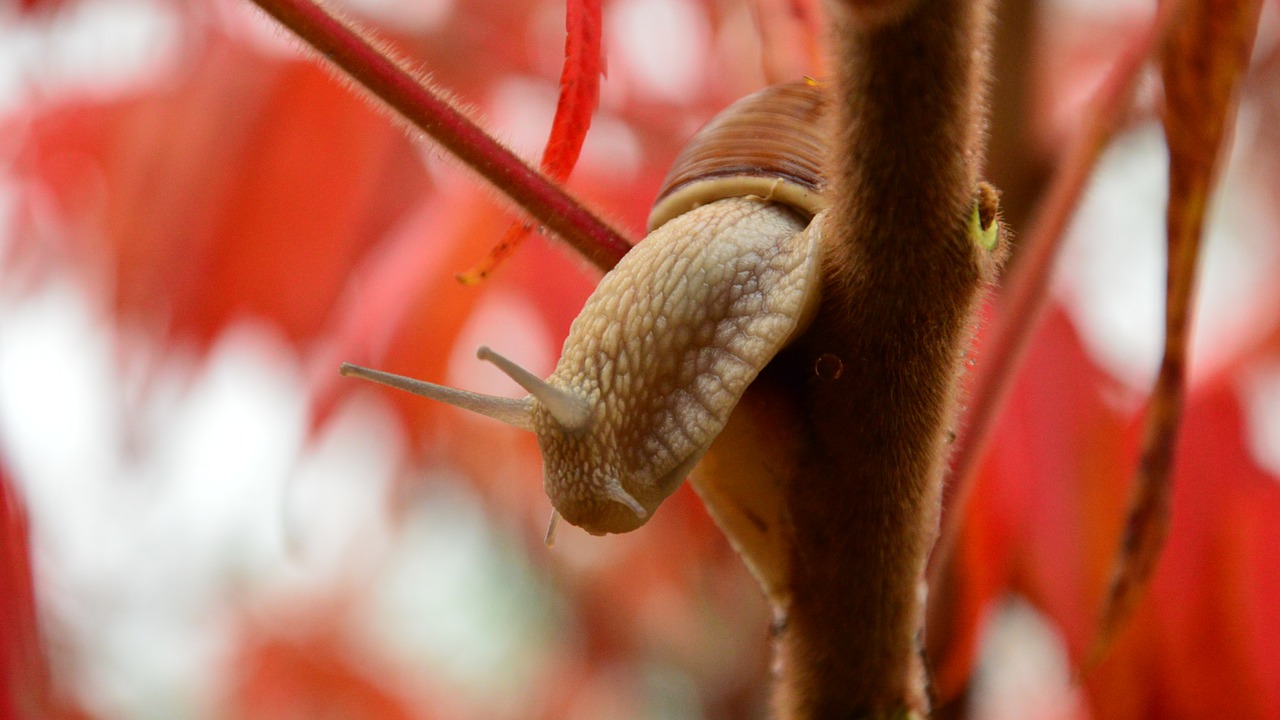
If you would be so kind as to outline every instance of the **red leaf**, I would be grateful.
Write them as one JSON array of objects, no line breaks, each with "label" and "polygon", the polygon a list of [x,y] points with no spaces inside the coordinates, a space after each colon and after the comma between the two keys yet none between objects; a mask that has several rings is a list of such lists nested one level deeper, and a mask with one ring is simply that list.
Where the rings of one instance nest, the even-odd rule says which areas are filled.
[{"label": "red leaf", "polygon": [[[367,385],[337,376],[340,362],[366,365],[435,382],[442,381],[457,335],[479,299],[479,291],[451,281],[454,272],[478,244],[498,231],[503,216],[478,189],[470,189],[461,196],[438,195],[421,213],[387,239],[356,268],[329,323],[328,344],[313,367],[311,381],[317,405],[316,422],[322,422],[341,392]],[[444,406],[398,391],[379,389],[401,409],[410,426],[421,428]]]},{"label": "red leaf", "polygon": [[1256,466],[1244,444],[1245,428],[1234,388],[1225,382],[1206,389],[1188,402],[1183,441],[1176,464],[1171,527],[1162,560],[1151,580],[1149,591],[1136,606],[1131,626],[1119,632],[1111,656],[1086,678],[1095,706],[1102,710],[1095,717],[1143,718],[1280,717],[1280,617],[1275,613],[1280,597],[1280,479]]},{"label": "red leaf", "polygon": [[[954,611],[940,631],[930,628],[930,643],[944,638],[950,645],[936,649],[940,696],[955,696],[970,674],[973,649],[986,606],[1002,592],[1016,592],[1031,600],[1061,630],[1073,665],[1080,668],[1088,651],[1107,586],[1130,487],[1125,470],[1137,452],[1140,418],[1116,409],[1117,385],[1093,366],[1061,312],[1048,316],[1017,380],[974,489],[974,500],[957,547],[957,570],[931,592],[931,602],[947,602]],[[1280,618],[1272,610],[1280,605],[1280,522],[1280,479],[1260,469],[1248,454],[1240,408],[1229,383],[1204,386],[1187,404],[1183,444],[1174,469],[1173,513],[1164,558],[1151,579],[1150,591],[1137,603],[1132,622],[1118,634],[1112,652],[1083,678],[1093,718],[1116,718],[1277,717],[1280,711]]]},{"label": "red leaf", "polygon": [[422,712],[422,708],[397,695],[363,662],[364,654],[349,646],[339,631],[340,618],[326,618],[327,625],[313,628],[294,628],[290,633],[276,635],[256,629],[236,666],[240,673],[232,693],[231,706],[223,715],[229,718],[343,717],[355,720],[414,720],[433,716]]},{"label": "red leaf", "polygon": [[[341,395],[354,389],[374,389],[392,401],[414,431],[432,427],[443,409],[448,417],[457,417],[443,405],[401,392],[339,377],[337,369],[342,361],[365,365],[434,382],[443,382],[458,336],[485,292],[495,288],[466,287],[452,280],[457,268],[508,221],[497,205],[482,189],[472,186],[455,193],[438,193],[414,216],[373,250],[353,272],[329,322],[325,345],[318,352],[309,377],[316,403],[313,424],[321,425]],[[580,261],[542,241],[515,261],[499,287],[520,294],[539,315],[557,342],[561,342],[594,282],[593,274],[582,272]]]},{"label": "red leaf", "polygon": [[71,236],[83,244],[75,259],[102,262],[121,314],[151,324],[166,321],[173,336],[205,343],[231,321],[246,316],[267,319],[297,342],[312,338],[321,328],[352,264],[424,190],[425,174],[410,143],[389,119],[315,63],[265,57],[215,35],[193,73],[172,90],[99,105],[54,108],[36,117],[19,161],[36,205],[52,206]]},{"label": "red leaf", "polygon": [[993,432],[990,449],[977,474],[950,570],[931,592],[930,603],[943,603],[944,614],[931,609],[929,634],[941,698],[955,697],[968,679],[983,615],[989,602],[1010,587],[1027,594],[1060,625],[1075,658],[1079,657],[1094,626],[1098,599],[1102,594],[1123,506],[1123,443],[1127,419],[1103,399],[1115,391],[1116,384],[1090,362],[1063,311],[1052,310],[1038,329]]}]

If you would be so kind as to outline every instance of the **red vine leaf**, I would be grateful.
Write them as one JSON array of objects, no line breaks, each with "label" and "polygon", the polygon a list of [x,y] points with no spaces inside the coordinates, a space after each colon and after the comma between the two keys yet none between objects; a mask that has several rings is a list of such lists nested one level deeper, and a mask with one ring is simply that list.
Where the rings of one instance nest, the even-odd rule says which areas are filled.
[{"label": "red vine leaf", "polygon": [[1104,400],[1118,392],[1114,382],[1090,360],[1075,329],[1061,308],[1051,306],[1027,347],[1027,356],[1011,386],[1007,403],[992,431],[992,444],[974,473],[973,496],[958,531],[954,554],[931,585],[928,633],[934,680],[940,702],[954,701],[971,679],[976,650],[991,603],[1010,590],[1022,594],[1053,619],[1067,643],[1073,661],[1081,656],[1089,640],[1114,548],[1115,534],[1096,530],[1116,527],[1124,512],[1123,473],[1130,418]]},{"label": "red vine leaf", "polygon": [[[605,70],[602,48],[602,12],[600,0],[567,0],[565,58],[561,77],[559,97],[549,136],[541,161],[541,170],[557,182],[563,182],[568,178],[577,162],[599,100],[600,80]],[[465,284],[473,284],[482,280],[494,271],[519,245],[532,230],[532,226],[523,222],[514,222],[505,232],[501,240],[480,263],[458,277]]]},{"label": "red vine leaf", "polygon": [[37,599],[32,562],[31,526],[23,500],[4,464],[0,461],[0,719],[42,718],[48,720],[86,720],[90,717],[56,688],[50,660],[41,636],[36,605]]},{"label": "red vine leaf", "polygon": [[283,634],[252,624],[245,628],[245,646],[239,650],[236,666],[238,673],[229,697],[229,708],[222,717],[312,717],[335,713],[343,717],[362,720],[406,720],[437,717],[431,708],[433,701],[430,693],[411,702],[396,693],[394,684],[373,669],[377,665],[354,653],[340,631],[343,617],[326,617],[317,612],[312,625],[299,632]]},{"label": "red vine leaf", "polygon": [[1161,61],[1166,98],[1164,125],[1170,155],[1169,198],[1167,212],[1168,260],[1165,351],[1148,412],[1132,500],[1115,572],[1104,609],[1095,652],[1101,653],[1128,618],[1153,573],[1169,529],[1172,491],[1171,470],[1184,393],[1190,307],[1205,215],[1222,146],[1235,117],[1237,88],[1248,66],[1261,8],[1261,0],[1200,0],[1189,2],[1171,30]]},{"label": "red vine leaf", "polygon": [[[435,380],[444,376],[450,348],[478,299],[476,295],[448,282],[447,268],[456,267],[477,247],[477,238],[497,231],[493,202],[480,192],[471,189],[460,196],[436,197],[368,254],[352,272],[346,289],[336,304],[325,335],[326,344],[313,358],[309,378],[314,397],[313,422],[317,428],[326,421],[338,400],[353,384],[342,380],[335,370],[341,361],[391,368],[396,371]],[[404,393],[386,393],[410,425],[419,425],[436,415],[439,405],[421,402]]]},{"label": "red vine leaf", "polygon": [[46,709],[48,705],[48,670],[39,640],[36,618],[29,536],[29,525],[23,505],[4,469],[0,466],[0,627],[5,628],[0,635],[0,717],[24,717],[27,713]]},{"label": "red vine leaf", "polygon": [[1280,635],[1280,617],[1272,611],[1280,597],[1280,577],[1274,570],[1280,562],[1280,527],[1273,521],[1280,509],[1280,478],[1260,468],[1250,456],[1243,410],[1231,382],[1197,389],[1185,405],[1185,440],[1174,464],[1177,481],[1172,490],[1174,511],[1164,555],[1130,621],[1116,633],[1114,648],[1086,680],[1096,717],[1212,717],[1265,718],[1280,717],[1280,646],[1273,640]]},{"label": "red vine leaf", "polygon": [[[122,317],[160,327],[168,337],[205,346],[229,323],[246,316],[267,319],[299,344],[316,338],[353,265],[405,213],[425,186],[426,176],[403,132],[363,99],[349,92],[330,72],[312,63],[265,56],[230,38],[211,33],[199,63],[168,87],[106,102],[54,104],[33,114],[15,164],[28,189],[27,206],[51,209],[59,224],[69,228],[66,255],[111,279],[114,306]],[[14,233],[29,236],[32,249],[40,248],[38,225]]]},{"label": "red vine leaf", "polygon": [[[993,603],[1010,593],[1026,599],[1060,632],[1071,667],[1079,668],[1089,654],[1096,621],[1112,572],[1115,545],[1128,500],[1124,469],[1137,454],[1143,421],[1117,405],[1123,390],[1091,361],[1074,329],[1060,309],[1050,309],[1033,342],[975,481],[973,501],[959,535],[953,562],[930,592],[929,644],[939,702],[956,701],[971,680],[976,649]],[[1130,622],[1116,636],[1112,650],[1081,682],[1093,718],[1280,717],[1280,616],[1271,611],[1280,601],[1280,526],[1271,520],[1280,510],[1280,479],[1250,457],[1244,414],[1232,382],[1217,382],[1196,388],[1186,402],[1184,443],[1175,461],[1174,508],[1165,554]]]},{"label": "red vine leaf", "polygon": [[[449,280],[454,269],[501,231],[506,220],[496,200],[476,186],[460,186],[457,192],[437,193],[353,268],[347,287],[336,304],[320,345],[309,361],[309,380],[314,400],[312,416],[313,429],[323,426],[341,399],[354,390],[377,392],[389,400],[409,427],[419,431],[434,427],[440,417],[457,417],[445,405],[425,402],[412,395],[342,379],[334,369],[343,361],[367,365],[433,381],[446,380],[452,351],[483,295]],[[576,257],[542,243],[512,261],[498,286],[492,290],[525,298],[558,348],[594,282]],[[429,433],[413,432],[414,440],[425,440]],[[546,277],[557,277],[555,284],[547,284]],[[492,459],[492,448],[486,448],[486,459]],[[469,356],[475,347],[463,348]],[[536,497],[543,498],[539,483]]]}]

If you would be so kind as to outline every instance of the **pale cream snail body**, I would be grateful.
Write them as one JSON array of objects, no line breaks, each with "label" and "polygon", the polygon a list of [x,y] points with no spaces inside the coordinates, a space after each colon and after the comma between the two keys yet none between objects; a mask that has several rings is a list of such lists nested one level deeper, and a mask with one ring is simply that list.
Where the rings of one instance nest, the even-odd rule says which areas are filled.
[{"label": "pale cream snail body", "polygon": [[471,410],[536,433],[543,459],[545,490],[555,510],[569,522],[595,534],[631,531],[644,523],[690,472],[724,428],[744,392],[764,367],[806,325],[818,303],[821,269],[821,170],[824,160],[823,91],[812,81],[769,87],[732,105],[699,132],[676,160],[649,218],[650,231],[599,284],[572,325],[554,372],[544,381],[486,347],[479,348],[478,358],[494,363],[530,394],[522,400],[490,397],[345,364],[341,371]]}]

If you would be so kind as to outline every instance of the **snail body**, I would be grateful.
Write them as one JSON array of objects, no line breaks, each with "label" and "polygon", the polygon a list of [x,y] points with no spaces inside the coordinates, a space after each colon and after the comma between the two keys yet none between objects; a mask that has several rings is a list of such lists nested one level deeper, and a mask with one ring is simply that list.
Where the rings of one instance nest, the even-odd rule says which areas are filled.
[{"label": "snail body", "polygon": [[556,511],[567,521],[595,534],[630,531],[642,525],[702,458],[759,372],[807,323],[816,308],[821,284],[821,241],[822,91],[812,82],[775,86],[738,101],[698,133],[678,159],[650,215],[650,232],[601,281],[572,325],[555,371],[544,381],[484,346],[477,357],[495,364],[530,393],[523,399],[489,397],[347,364],[341,373],[361,377],[478,412],[537,434],[544,467],[544,488]]},{"label": "snail body", "polygon": [[754,197],[722,199],[688,212],[652,233],[607,274],[569,330],[561,360],[548,382],[590,400],[594,423],[580,432],[563,429],[550,416],[541,419],[539,435],[548,497],[566,520],[590,531],[621,532],[637,528],[682,481],[723,428],[742,394],[767,362],[787,343],[817,303],[817,232],[806,232],[807,220],[789,210]]}]

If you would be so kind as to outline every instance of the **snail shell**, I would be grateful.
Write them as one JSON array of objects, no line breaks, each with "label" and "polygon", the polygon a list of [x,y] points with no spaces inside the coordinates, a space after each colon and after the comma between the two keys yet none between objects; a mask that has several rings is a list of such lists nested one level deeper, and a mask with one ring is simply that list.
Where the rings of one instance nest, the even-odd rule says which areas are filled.
[{"label": "snail shell", "polygon": [[767,87],[732,104],[700,130],[679,153],[656,198],[647,223],[651,231],[687,210],[724,198],[754,196],[791,207],[811,217],[823,210],[823,170],[831,145],[822,132],[827,96],[816,81],[807,80]]},{"label": "snail shell", "polygon": [[735,103],[698,133],[678,158],[659,195],[650,218],[651,231],[601,281],[572,325],[555,371],[544,381],[482,346],[477,357],[495,364],[531,394],[518,400],[485,396],[346,364],[341,372],[380,382],[481,413],[536,433],[543,459],[545,491],[559,515],[594,534],[629,531],[643,524],[701,459],[758,373],[805,325],[817,305],[820,284],[821,200],[823,153],[828,144],[821,138],[823,93],[813,81],[770,87]]}]

